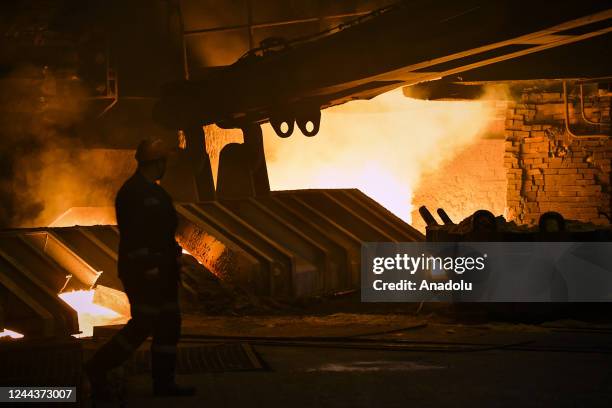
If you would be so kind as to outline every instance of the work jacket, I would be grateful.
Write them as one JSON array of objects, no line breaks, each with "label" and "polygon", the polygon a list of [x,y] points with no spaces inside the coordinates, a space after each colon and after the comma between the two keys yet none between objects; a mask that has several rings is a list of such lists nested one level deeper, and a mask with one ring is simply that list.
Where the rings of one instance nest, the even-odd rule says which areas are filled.
[{"label": "work jacket", "polygon": [[118,273],[122,281],[140,281],[144,278],[159,278],[165,281],[177,280],[179,276],[179,267],[177,259],[181,254],[181,247],[176,243],[175,237],[178,221],[176,212],[171,198],[167,192],[160,186],[147,180],[140,172],[136,171],[124,184],[118,192],[115,203],[117,220],[120,233],[120,239],[118,259]]}]

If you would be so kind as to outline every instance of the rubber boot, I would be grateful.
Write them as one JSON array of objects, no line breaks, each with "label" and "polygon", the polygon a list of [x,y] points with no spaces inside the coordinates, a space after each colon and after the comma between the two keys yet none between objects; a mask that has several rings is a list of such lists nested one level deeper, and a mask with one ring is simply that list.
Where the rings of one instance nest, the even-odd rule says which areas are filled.
[{"label": "rubber boot", "polygon": [[153,391],[154,395],[160,397],[188,397],[196,394],[196,389],[193,387],[181,386],[175,383],[176,357],[175,353],[166,353],[152,352],[152,363]]},{"label": "rubber boot", "polygon": [[119,344],[117,339],[113,338],[99,349],[95,354],[85,365],[85,371],[88,377],[91,387],[91,392],[93,400],[102,401],[113,401],[117,398],[116,393],[109,380],[108,376],[111,370],[119,366],[128,359],[131,353]]},{"label": "rubber boot", "polygon": [[90,360],[85,366],[85,372],[89,380],[91,391],[91,397],[93,402],[109,402],[113,399],[109,381],[108,382],[107,371],[97,367],[94,360]]}]

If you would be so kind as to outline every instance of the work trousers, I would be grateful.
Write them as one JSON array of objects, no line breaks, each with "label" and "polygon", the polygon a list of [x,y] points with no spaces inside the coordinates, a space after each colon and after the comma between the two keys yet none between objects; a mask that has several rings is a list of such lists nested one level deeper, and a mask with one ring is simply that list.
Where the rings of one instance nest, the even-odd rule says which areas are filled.
[{"label": "work trousers", "polygon": [[125,362],[132,354],[149,336],[153,337],[151,349],[151,362],[153,379],[155,383],[162,384],[173,382],[175,373],[177,345],[180,337],[181,320],[178,299],[178,283],[175,279],[162,276],[154,276],[136,282],[129,279],[123,279],[124,288],[130,303],[132,317],[127,323],[110,341],[100,348],[89,363],[90,367],[99,372],[105,372]]}]

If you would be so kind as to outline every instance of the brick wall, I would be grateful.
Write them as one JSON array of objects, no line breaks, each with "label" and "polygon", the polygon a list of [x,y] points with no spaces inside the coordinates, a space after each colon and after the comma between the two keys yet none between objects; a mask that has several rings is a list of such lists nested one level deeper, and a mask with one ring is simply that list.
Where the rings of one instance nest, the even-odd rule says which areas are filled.
[{"label": "brick wall", "polygon": [[486,209],[497,215],[503,214],[506,206],[506,192],[507,188],[506,171],[504,167],[504,139],[479,139],[472,144],[460,151],[448,162],[432,173],[424,174],[413,195],[412,225],[421,231],[425,231],[425,224],[418,213],[418,208],[425,204],[434,215],[437,208],[444,208],[453,221],[457,223],[477,210]]},{"label": "brick wall", "polygon": [[[507,218],[521,224],[536,224],[541,214],[547,211],[557,211],[566,218],[599,224],[608,224],[607,220],[600,212],[610,213],[610,166],[612,155],[612,143],[609,139],[574,139],[565,131],[563,94],[559,92],[532,92],[523,93],[520,101],[509,102],[506,118],[506,136],[504,160],[508,175],[507,206]],[[589,120],[597,122],[610,122],[610,97],[597,95],[596,90],[585,98],[585,113]],[[587,125],[581,117],[579,100],[573,94],[570,99],[570,125],[574,134],[599,133],[609,134],[609,127]]]}]

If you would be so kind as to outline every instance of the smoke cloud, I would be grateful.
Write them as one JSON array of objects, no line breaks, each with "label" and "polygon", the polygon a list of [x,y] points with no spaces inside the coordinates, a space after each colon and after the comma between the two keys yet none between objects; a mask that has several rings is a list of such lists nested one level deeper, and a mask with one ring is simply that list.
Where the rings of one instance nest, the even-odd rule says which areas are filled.
[{"label": "smoke cloud", "polygon": [[[88,108],[86,94],[77,78],[61,79],[48,68],[25,67],[13,71],[9,77],[3,79],[4,88],[0,97],[0,170],[0,227],[31,227],[48,225],[53,219],[72,206],[112,205],[113,197],[121,179],[118,173],[127,173],[131,163],[127,160],[116,160],[126,155],[120,151],[83,149],[82,138],[87,136],[79,134],[77,125],[84,119]],[[119,169],[109,163],[120,163]]]}]

